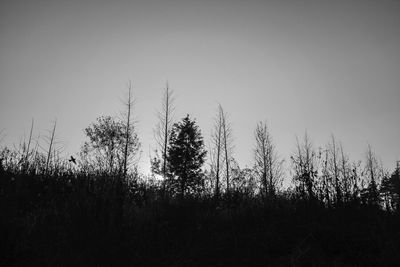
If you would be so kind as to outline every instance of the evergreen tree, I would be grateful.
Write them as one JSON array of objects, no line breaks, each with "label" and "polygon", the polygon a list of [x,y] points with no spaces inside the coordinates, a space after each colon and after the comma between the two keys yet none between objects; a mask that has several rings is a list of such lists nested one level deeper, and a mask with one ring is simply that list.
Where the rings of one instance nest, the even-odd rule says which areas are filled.
[{"label": "evergreen tree", "polygon": [[201,168],[204,162],[206,154],[204,147],[203,138],[197,125],[187,115],[182,121],[174,124],[172,128],[168,150],[168,165],[169,175],[168,184],[173,193],[177,193],[183,198],[186,193],[193,193],[199,191],[202,187],[204,176]]}]

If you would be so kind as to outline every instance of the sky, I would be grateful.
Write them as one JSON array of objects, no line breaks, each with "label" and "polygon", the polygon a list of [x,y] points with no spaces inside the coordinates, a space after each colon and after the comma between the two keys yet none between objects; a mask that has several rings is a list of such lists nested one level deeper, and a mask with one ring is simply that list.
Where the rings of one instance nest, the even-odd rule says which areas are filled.
[{"label": "sky", "polygon": [[189,114],[197,120],[207,145],[219,102],[229,115],[234,135],[234,156],[242,167],[253,164],[254,131],[257,121],[266,120],[280,155],[287,160],[295,148],[296,135],[301,136],[307,131],[315,147],[325,146],[333,133],[353,160],[362,160],[369,143],[388,169],[393,170],[396,160],[400,160],[400,1],[391,0],[369,1],[252,0],[246,1],[177,1],[96,1],[80,0],[64,1],[54,0],[22,1],[0,1],[0,127],[3,144],[12,145],[29,134],[31,119],[35,120],[34,135],[45,135],[57,118],[57,136],[65,148],[65,156],[76,154],[85,140],[84,129],[98,117],[104,115],[116,115],[124,109],[123,100],[126,94],[128,82],[132,81],[135,100],[134,113],[142,146],[140,169],[144,172],[149,172],[149,154],[155,147],[153,130],[157,122],[156,111],[160,109],[163,91],[167,80],[175,95],[176,121]]}]

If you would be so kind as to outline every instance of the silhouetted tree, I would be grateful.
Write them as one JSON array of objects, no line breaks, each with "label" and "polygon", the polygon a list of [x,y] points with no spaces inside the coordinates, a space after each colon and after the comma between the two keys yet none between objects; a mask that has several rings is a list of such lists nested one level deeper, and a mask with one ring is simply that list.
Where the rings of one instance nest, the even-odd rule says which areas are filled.
[{"label": "silhouetted tree", "polygon": [[222,131],[224,158],[225,162],[226,180],[226,191],[229,195],[230,185],[230,161],[232,160],[233,140],[232,131],[232,127],[227,115],[222,108],[221,106],[220,108],[220,114],[222,121]]},{"label": "silhouetted tree", "polygon": [[361,161],[357,161],[352,163],[350,178],[351,188],[351,201],[353,205],[357,205],[360,203],[361,183],[361,178],[363,171],[362,173]]},{"label": "silhouetted tree", "polygon": [[[136,130],[132,124],[129,125],[129,130],[126,126],[125,123],[110,116],[97,117],[97,121],[85,129],[85,133],[89,140],[84,143],[81,153],[81,157],[83,161],[83,167],[87,167],[91,170],[98,170],[103,172],[114,173],[116,172],[123,173],[125,157],[128,154],[132,156],[136,155],[140,147],[140,143],[137,135]],[[127,138],[127,133],[130,136]],[[125,154],[125,149],[127,150]]]},{"label": "silhouetted tree", "polygon": [[211,170],[211,174],[215,174],[215,198],[218,199],[220,194],[220,177],[221,161],[222,155],[221,155],[223,140],[222,132],[223,126],[223,120],[222,116],[223,112],[221,105],[219,103],[218,108],[218,112],[214,122],[214,128],[212,133],[211,140],[212,144],[210,150]]},{"label": "silhouetted tree", "polygon": [[168,169],[170,172],[170,176],[168,180],[170,188],[174,193],[178,193],[183,198],[186,193],[192,193],[196,192],[201,188],[204,178],[203,173],[201,168],[204,162],[206,154],[204,147],[203,138],[200,130],[194,121],[191,120],[188,114],[182,121],[174,124],[171,133],[168,150]]},{"label": "silhouetted tree", "polygon": [[281,183],[283,171],[282,167],[283,161],[279,159],[273,142],[272,137],[268,130],[266,122],[259,122],[256,127],[254,135],[256,143],[254,152],[255,162],[255,172],[259,175],[261,184],[263,185],[265,196],[273,197],[276,192],[278,184]]},{"label": "silhouetted tree", "polygon": [[234,160],[232,160],[231,168],[232,186],[232,190],[237,193],[242,194],[246,196],[253,196],[257,193],[256,192],[259,187],[258,185],[257,176],[254,169],[252,168],[240,168],[239,164]]},{"label": "silhouetted tree", "polygon": [[341,158],[340,171],[342,175],[342,185],[343,201],[348,203],[351,199],[351,188],[352,184],[351,175],[351,167],[348,156],[344,153],[343,146],[344,145],[340,144],[340,152]]},{"label": "silhouetted tree", "polygon": [[379,163],[374,151],[372,150],[371,145],[369,145],[366,153],[365,172],[367,179],[367,188],[363,189],[362,195],[365,202],[371,205],[378,205],[379,201],[379,196],[378,187],[377,183],[382,179],[382,166],[379,166]]},{"label": "silhouetted tree", "polygon": [[126,111],[125,128],[125,137],[124,158],[124,162],[123,173],[126,177],[128,162],[132,155],[131,156],[132,149],[128,149],[133,145],[130,143],[131,135],[131,130],[133,129],[131,119],[132,121],[132,114],[131,116],[132,109],[134,102],[132,96],[132,86],[130,81],[129,80],[128,91],[128,97],[125,104],[127,109]]},{"label": "silhouetted tree", "polygon": [[323,161],[322,170],[322,175],[320,183],[320,188],[319,199],[326,204],[328,208],[331,208],[332,204],[331,200],[331,178],[329,173],[328,164],[329,149],[325,149],[323,152],[325,153],[323,155],[321,150],[321,157],[324,157]]},{"label": "silhouetted tree", "polygon": [[[164,183],[167,176],[167,150],[172,126],[174,111],[174,104],[173,91],[169,87],[167,82],[163,97],[161,110],[157,114],[158,118],[158,122],[154,131],[155,140],[157,144],[156,155],[151,161],[151,166],[154,173],[162,175],[164,179]],[[161,155],[157,155],[158,151],[160,151]]]},{"label": "silhouetted tree", "polygon": [[314,191],[314,185],[315,179],[317,175],[317,160],[315,151],[308,136],[306,131],[302,144],[299,143],[298,138],[296,138],[297,144],[297,149],[291,157],[292,162],[294,170],[294,175],[293,180],[298,190],[303,198],[307,197],[311,201],[315,200]]},{"label": "silhouetted tree", "polygon": [[395,170],[389,178],[389,175],[386,176],[385,183],[383,179],[382,181],[381,192],[386,193],[388,198],[388,202],[390,209],[400,211],[400,160],[399,162],[398,160],[397,165]]},{"label": "silhouetted tree", "polygon": [[331,142],[328,146],[329,155],[328,166],[330,173],[331,176],[334,183],[334,190],[335,194],[334,194],[336,206],[340,206],[342,202],[342,193],[340,180],[339,165],[339,148],[338,148],[336,140],[333,134],[331,136]]},{"label": "silhouetted tree", "polygon": [[383,203],[384,208],[389,211],[393,209],[392,196],[392,188],[391,180],[389,175],[385,175],[382,179],[381,184],[379,191],[380,196]]}]

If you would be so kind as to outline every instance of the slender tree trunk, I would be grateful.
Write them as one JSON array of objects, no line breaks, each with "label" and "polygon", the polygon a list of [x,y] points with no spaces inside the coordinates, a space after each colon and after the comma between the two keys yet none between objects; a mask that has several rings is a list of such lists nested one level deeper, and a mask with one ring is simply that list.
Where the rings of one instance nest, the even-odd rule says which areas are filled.
[{"label": "slender tree trunk", "polygon": [[334,172],[335,183],[336,199],[336,206],[340,206],[341,204],[342,199],[341,198],[341,191],[339,181],[338,167],[337,158],[337,153],[336,142],[334,137],[332,134],[332,151],[333,163],[332,161]]},{"label": "slender tree trunk", "polygon": [[124,163],[123,176],[126,177],[127,170],[128,152],[128,148],[130,140],[130,120],[132,103],[131,98],[131,82],[129,82],[129,86],[128,99],[127,106],[128,110],[126,126],[126,136],[125,140],[124,159]]},{"label": "slender tree trunk", "polygon": [[218,127],[217,147],[217,151],[216,168],[216,187],[215,196],[217,200],[218,200],[220,192],[219,184],[220,184],[219,178],[220,168],[220,159],[221,141],[221,124],[219,124]]},{"label": "slender tree trunk", "polygon": [[328,161],[328,149],[326,149],[325,152],[325,156],[326,156],[325,160],[324,169],[324,182],[325,196],[327,203],[328,208],[331,208],[331,203],[329,193],[329,183],[328,178],[329,180],[328,173],[328,165],[327,167]]},{"label": "slender tree trunk", "polygon": [[165,181],[166,177],[166,171],[167,157],[167,153],[168,135],[169,129],[168,129],[169,115],[170,109],[169,104],[170,106],[169,100],[170,102],[169,92],[169,88],[167,83],[166,92],[166,104],[165,109],[166,107],[165,114],[165,125],[164,134],[163,161],[163,167],[162,171],[164,179]]},{"label": "slender tree trunk", "polygon": [[223,111],[221,105],[218,105],[218,115],[215,124],[215,132],[212,137],[213,139],[214,144],[216,147],[216,155],[215,170],[216,180],[214,196],[216,200],[218,200],[220,195],[220,172],[221,154],[222,140],[223,115]]},{"label": "slender tree trunk", "polygon": [[343,202],[347,203],[349,196],[349,182],[348,180],[346,158],[343,151],[343,148],[342,143],[340,146],[342,163],[343,181],[343,186],[344,190],[343,195]]},{"label": "slender tree trunk", "polygon": [[226,177],[227,189],[227,193],[229,194],[230,189],[230,185],[229,168],[229,162],[228,151],[227,144],[228,140],[227,139],[226,122],[225,116],[223,113],[223,126],[224,144],[225,155],[226,171]]},{"label": "slender tree trunk", "polygon": [[274,179],[273,174],[273,168],[272,157],[273,157],[272,153],[272,149],[269,149],[268,160],[269,158],[269,181],[270,179],[269,186],[269,193],[271,198],[274,198],[275,192],[274,184],[273,183]]},{"label": "slender tree trunk", "polygon": [[267,158],[266,149],[266,141],[265,139],[266,129],[264,126],[263,132],[259,133],[261,134],[261,145],[263,164],[263,180],[265,193],[266,199],[268,196],[268,191],[267,172],[267,161],[266,156]]},{"label": "slender tree trunk", "polygon": [[57,122],[55,120],[54,124],[50,140],[48,152],[47,156],[46,165],[45,173],[47,174],[48,172],[49,163],[51,155],[51,153],[53,145],[55,135],[56,125]]},{"label": "slender tree trunk", "polygon": [[[170,136],[170,132],[172,125],[174,106],[173,104],[174,100],[173,95],[173,91],[169,89],[168,81],[163,95],[161,109],[158,113],[158,123],[155,130],[155,140],[157,144],[157,151],[161,151],[160,160],[161,166],[157,164],[157,173],[163,176],[162,190],[165,194],[166,191],[166,185],[168,173],[168,156],[167,156],[169,140]],[[159,156],[157,153],[157,161]]]},{"label": "slender tree trunk", "polygon": [[112,173],[113,173],[113,169],[114,153],[114,141],[112,140],[110,140],[111,145],[110,146],[110,152],[109,167],[109,172]]}]

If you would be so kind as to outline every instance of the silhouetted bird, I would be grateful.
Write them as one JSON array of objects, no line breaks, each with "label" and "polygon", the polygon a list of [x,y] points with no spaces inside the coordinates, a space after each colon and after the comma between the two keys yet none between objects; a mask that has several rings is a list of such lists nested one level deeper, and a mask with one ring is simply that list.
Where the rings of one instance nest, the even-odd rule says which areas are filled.
[{"label": "silhouetted bird", "polygon": [[69,162],[71,162],[75,164],[76,164],[76,160],[72,155],[69,160]]}]

